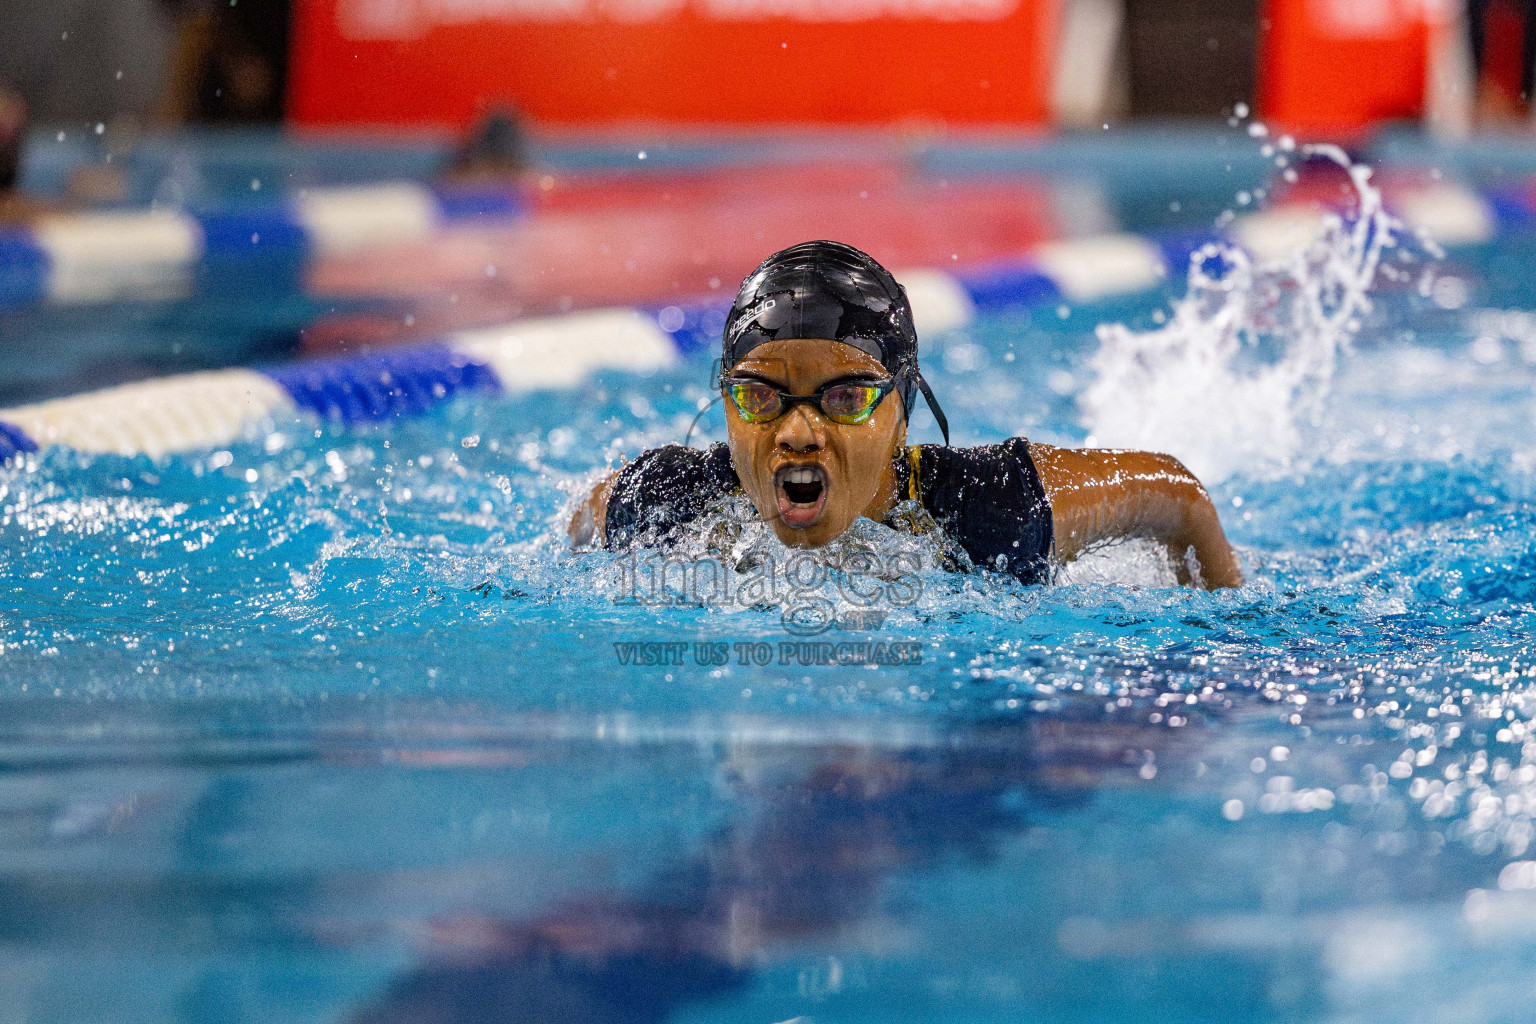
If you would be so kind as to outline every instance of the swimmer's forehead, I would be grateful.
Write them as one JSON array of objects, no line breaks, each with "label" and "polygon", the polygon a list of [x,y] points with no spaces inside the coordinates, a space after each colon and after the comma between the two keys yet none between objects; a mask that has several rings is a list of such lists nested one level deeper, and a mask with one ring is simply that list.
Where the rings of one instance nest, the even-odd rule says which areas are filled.
[{"label": "swimmer's forehead", "polygon": [[830,379],[851,374],[884,376],[888,372],[881,362],[855,346],[829,339],[784,339],[764,343],[755,347],[734,367],[733,372],[746,372],[772,379],[788,377],[792,375],[811,373]]}]

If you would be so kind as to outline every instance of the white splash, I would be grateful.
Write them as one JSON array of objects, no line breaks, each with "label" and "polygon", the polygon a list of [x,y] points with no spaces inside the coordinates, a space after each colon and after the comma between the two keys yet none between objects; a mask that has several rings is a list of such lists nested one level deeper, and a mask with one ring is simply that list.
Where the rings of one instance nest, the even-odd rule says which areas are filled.
[{"label": "white splash", "polygon": [[1137,538],[1096,547],[1085,552],[1078,558],[1057,567],[1053,580],[1056,584],[1066,586],[1117,586],[1155,588],[1173,588],[1179,585],[1166,547],[1154,542]]},{"label": "white splash", "polygon": [[1333,212],[1323,215],[1310,239],[1301,236],[1287,257],[1262,264],[1234,245],[1209,245],[1191,257],[1187,294],[1173,304],[1170,320],[1159,329],[1138,333],[1119,323],[1098,328],[1100,348],[1089,364],[1096,376],[1079,400],[1092,445],[1149,449],[1174,454],[1206,481],[1221,480],[1237,472],[1262,475],[1284,470],[1298,453],[1301,441],[1298,424],[1317,417],[1339,358],[1371,308],[1371,289],[1385,251],[1397,244],[1402,225],[1385,211],[1380,193],[1370,184],[1371,168],[1353,163],[1337,146],[1302,146],[1302,155],[1332,160],[1347,171],[1358,195],[1358,216],[1350,222]]}]

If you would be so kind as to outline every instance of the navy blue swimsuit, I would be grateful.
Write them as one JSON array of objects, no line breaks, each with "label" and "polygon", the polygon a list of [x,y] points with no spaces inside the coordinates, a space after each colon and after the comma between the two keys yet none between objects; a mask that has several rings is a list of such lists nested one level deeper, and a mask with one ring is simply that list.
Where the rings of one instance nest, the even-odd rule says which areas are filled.
[{"label": "navy blue swimsuit", "polygon": [[[1051,510],[1025,438],[1013,438],[1000,444],[963,448],[929,445],[911,447],[896,465],[899,492],[917,502],[943,531],[963,548],[976,567],[1009,573],[1026,584],[1047,581],[1052,534]],[[605,545],[611,549],[645,546],[666,546],[717,502],[741,489],[725,443],[699,450],[673,445],[647,451],[621,470],[607,502]]]}]

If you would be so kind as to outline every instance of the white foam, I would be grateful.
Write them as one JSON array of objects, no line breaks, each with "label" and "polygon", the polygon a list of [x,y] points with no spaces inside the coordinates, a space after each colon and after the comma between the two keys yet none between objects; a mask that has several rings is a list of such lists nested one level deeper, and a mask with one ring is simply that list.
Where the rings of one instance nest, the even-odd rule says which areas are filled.
[{"label": "white foam", "polygon": [[[1370,291],[1383,250],[1395,244],[1399,224],[1383,210],[1380,194],[1369,184],[1370,169],[1354,164],[1336,147],[1312,146],[1304,153],[1334,160],[1348,170],[1359,197],[1359,217],[1348,224],[1332,213],[1320,219],[1316,233],[1303,230],[1299,219],[1270,219],[1266,245],[1253,248],[1276,252],[1274,257],[1256,263],[1238,248],[1207,246],[1189,271],[1187,294],[1173,304],[1171,320],[1159,330],[1138,332],[1117,324],[1099,329],[1100,348],[1090,363],[1096,378],[1079,398],[1091,444],[1141,448],[1172,453],[1204,479],[1218,480],[1240,471],[1263,474],[1283,469],[1299,451],[1298,421],[1316,415],[1329,386],[1340,351],[1348,344],[1371,304]],[[1248,351],[1264,338],[1272,342],[1279,354],[1265,363]],[[1200,257],[1228,264],[1224,273],[1207,274],[1197,262]],[[1293,247],[1282,252],[1273,241],[1288,224]]]},{"label": "white foam", "polygon": [[1165,545],[1142,539],[1131,539],[1094,548],[1082,553],[1076,560],[1058,566],[1053,582],[1066,586],[1089,585],[1111,585],[1154,588],[1176,587],[1178,582]]}]

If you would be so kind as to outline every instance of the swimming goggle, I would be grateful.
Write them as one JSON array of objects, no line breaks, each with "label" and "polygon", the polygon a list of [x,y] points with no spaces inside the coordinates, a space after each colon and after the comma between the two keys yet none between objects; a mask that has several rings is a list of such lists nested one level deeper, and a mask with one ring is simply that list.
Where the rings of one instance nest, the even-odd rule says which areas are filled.
[{"label": "swimming goggle", "polygon": [[813,403],[829,421],[846,425],[857,425],[867,421],[878,406],[897,386],[895,378],[835,382],[823,387],[811,395],[794,395],[758,379],[721,377],[720,384],[736,406],[742,419],[755,425],[775,420],[796,403]]}]

